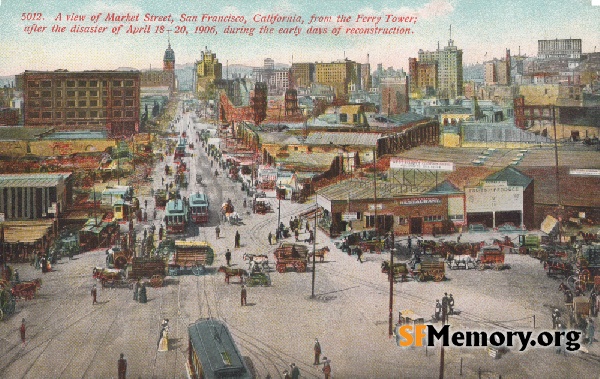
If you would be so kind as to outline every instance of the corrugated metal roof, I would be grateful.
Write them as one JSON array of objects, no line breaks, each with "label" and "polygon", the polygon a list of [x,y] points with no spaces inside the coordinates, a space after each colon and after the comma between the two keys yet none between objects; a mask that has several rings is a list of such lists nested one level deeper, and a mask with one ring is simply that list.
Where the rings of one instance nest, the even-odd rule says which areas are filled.
[{"label": "corrugated metal roof", "polygon": [[25,140],[33,140],[38,138],[52,131],[52,128],[35,128],[13,127],[0,127],[0,140],[4,141]]},{"label": "corrugated metal roof", "polygon": [[377,141],[381,136],[381,133],[334,133],[316,132],[314,133],[310,133],[306,139],[305,143],[308,145],[335,145],[364,146],[376,147]]},{"label": "corrugated metal roof", "polygon": [[201,320],[193,324],[188,327],[188,335],[194,350],[203,368],[204,378],[208,379],[229,377],[242,379],[251,378],[251,374],[245,365],[242,357],[226,325],[218,320],[210,318]]},{"label": "corrugated metal roof", "polygon": [[266,144],[278,144],[285,145],[296,144],[300,144],[298,138],[285,132],[257,132],[261,143]]},{"label": "corrugated metal roof", "polygon": [[340,154],[336,152],[328,153],[318,153],[294,152],[289,152],[289,155],[286,157],[277,157],[276,161],[282,165],[291,167],[296,166],[309,167],[313,168],[328,169],[331,165],[333,161]]},{"label": "corrugated metal roof", "polygon": [[0,175],[0,188],[6,188],[10,187],[14,188],[23,187],[54,187],[58,185],[58,183],[68,178],[71,174],[69,171],[64,173],[45,173],[23,174],[4,174]]},{"label": "corrugated metal roof", "polygon": [[57,132],[44,136],[43,139],[48,140],[70,140],[93,139],[106,139],[107,135],[106,131],[85,131],[75,131]]}]

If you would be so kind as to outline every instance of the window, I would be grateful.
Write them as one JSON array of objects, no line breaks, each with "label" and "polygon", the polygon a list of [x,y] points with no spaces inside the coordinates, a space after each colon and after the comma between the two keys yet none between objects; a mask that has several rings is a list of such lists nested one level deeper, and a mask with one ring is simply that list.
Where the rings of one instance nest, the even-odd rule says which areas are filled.
[{"label": "window", "polygon": [[40,92],[38,91],[29,91],[29,97],[32,98],[38,97],[40,96]]},{"label": "window", "polygon": [[68,107],[75,107],[75,100],[67,100],[66,105]]},{"label": "window", "polygon": [[113,106],[120,106],[122,105],[122,101],[120,100],[114,100],[113,102]]},{"label": "window", "polygon": [[39,112],[32,112],[34,111],[30,112],[29,111],[28,116],[30,118],[39,118]]},{"label": "window", "polygon": [[108,83],[107,81],[102,81],[102,86],[105,87],[109,84]]},{"label": "window", "polygon": [[113,87],[120,87],[122,86],[122,82],[120,81],[115,80],[114,82],[113,80]]},{"label": "window", "polygon": [[28,87],[34,88],[38,88],[39,86],[39,82],[37,81],[28,81],[28,84],[27,82]]},{"label": "window", "polygon": [[42,118],[44,119],[48,119],[52,118],[52,112],[42,112]]},{"label": "window", "polygon": [[89,95],[93,97],[97,97],[98,96],[98,92],[97,90],[93,90],[89,92]]},{"label": "window", "polygon": [[67,81],[66,83],[67,87],[75,87],[75,81],[69,80],[71,81]]},{"label": "window", "polygon": [[122,94],[123,93],[119,90],[113,90],[112,92],[112,96],[116,97],[120,97]]},{"label": "window", "polygon": [[113,113],[113,117],[121,117],[121,111],[114,111]]},{"label": "window", "polygon": [[62,118],[62,112],[55,112],[55,118]]},{"label": "window", "polygon": [[93,118],[97,118],[98,116],[98,111],[90,111],[90,117]]},{"label": "window", "polygon": [[81,118],[86,118],[86,111],[79,111],[78,113],[78,117]]},{"label": "window", "polygon": [[339,116],[340,122],[347,122],[347,114],[343,113],[345,114],[340,114]]},{"label": "window", "polygon": [[449,219],[455,221],[460,221],[464,220],[464,215],[451,215],[450,214]]},{"label": "window", "polygon": [[126,117],[134,117],[134,112],[132,111],[126,111],[125,114]]},{"label": "window", "polygon": [[107,100],[102,100],[102,106],[107,106]]},{"label": "window", "polygon": [[129,97],[133,97],[134,95],[134,91],[132,89],[129,89],[125,90],[125,96]]},{"label": "window", "polygon": [[96,107],[98,105],[98,101],[96,100],[90,100],[90,106],[92,107]]},{"label": "window", "polygon": [[78,105],[80,107],[86,107],[87,105],[87,101],[85,100],[79,100]]},{"label": "window", "polygon": [[75,95],[75,91],[67,91],[67,97],[74,97]]},{"label": "window", "polygon": [[424,221],[427,222],[436,222],[444,220],[442,219],[444,218],[440,215],[436,215],[434,216],[424,216]]},{"label": "window", "polygon": [[62,101],[60,100],[56,100],[55,102],[55,106],[58,107],[62,107]]},{"label": "window", "polygon": [[126,80],[125,83],[125,87],[133,87],[134,84],[133,80]]},{"label": "window", "polygon": [[81,80],[78,82],[78,86],[81,87],[87,87],[87,82],[82,80]]},{"label": "window", "polygon": [[62,97],[62,91],[58,90],[59,91],[55,91],[55,97]]},{"label": "window", "polygon": [[125,100],[124,104],[126,105],[124,106],[129,106],[127,107],[133,106],[133,100]]},{"label": "window", "polygon": [[43,100],[42,103],[42,107],[43,107],[47,108],[52,107],[52,101],[48,99],[49,100]]},{"label": "window", "polygon": [[98,85],[98,81],[96,80],[91,80],[89,83],[89,87],[97,87]]},{"label": "window", "polygon": [[66,117],[69,118],[75,118],[76,113],[74,111],[70,111],[66,113]]},{"label": "window", "polygon": [[87,96],[86,95],[86,91],[78,91],[78,96],[83,97]]},{"label": "window", "polygon": [[354,123],[358,123],[359,122],[359,118],[358,116],[360,115],[356,114],[353,114],[353,121]]},{"label": "window", "polygon": [[52,86],[52,85],[51,81],[43,81],[42,80],[41,85],[44,88],[48,88]]},{"label": "window", "polygon": [[38,107],[39,105],[39,100],[29,100],[27,103],[28,106],[31,107]]}]

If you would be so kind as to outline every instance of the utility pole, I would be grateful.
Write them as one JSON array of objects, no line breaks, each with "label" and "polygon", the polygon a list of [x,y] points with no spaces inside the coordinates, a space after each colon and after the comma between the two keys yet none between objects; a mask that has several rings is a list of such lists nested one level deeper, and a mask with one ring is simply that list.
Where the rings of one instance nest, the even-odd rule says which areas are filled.
[{"label": "utility pole", "polygon": [[377,165],[376,156],[376,149],[373,149],[373,160],[374,164],[373,165],[374,173],[373,177],[374,189],[374,223],[376,240],[378,243],[379,239],[378,223],[377,216],[377,191],[376,184],[377,170],[376,163]]},{"label": "utility pole", "polygon": [[[280,218],[281,198],[279,194],[279,189],[276,185],[276,195],[278,199],[278,218],[276,232],[276,239],[278,243],[279,241],[281,236],[280,223],[281,223]],[[281,185],[281,183],[278,184]]]},{"label": "utility pole", "polygon": [[559,174],[558,151],[557,141],[556,118],[556,114],[555,112],[556,108],[553,104],[552,109],[552,113],[554,136],[555,160],[555,178],[557,197],[557,202],[559,214],[558,220],[559,222],[558,229],[559,241],[559,245],[562,241],[561,224],[561,218],[560,214],[561,204],[560,188],[559,179]]},{"label": "utility pole", "polygon": [[[444,346],[443,343],[441,345],[440,356],[439,379],[443,379],[444,377]],[[443,306],[442,307],[442,327],[447,324],[447,305]]]},{"label": "utility pole", "polygon": [[389,301],[389,325],[388,335],[390,339],[393,334],[393,298],[394,276],[394,264],[395,242],[395,238],[393,229],[392,225],[391,239],[392,243],[392,247],[390,250],[390,261],[389,280],[390,284]]},{"label": "utility pole", "polygon": [[[313,251],[312,274],[312,283],[311,298],[315,298],[315,288],[316,266],[316,240],[317,222],[318,204],[316,191],[315,194],[315,214],[314,221],[313,244]],[[308,224],[308,219],[307,222]]]}]

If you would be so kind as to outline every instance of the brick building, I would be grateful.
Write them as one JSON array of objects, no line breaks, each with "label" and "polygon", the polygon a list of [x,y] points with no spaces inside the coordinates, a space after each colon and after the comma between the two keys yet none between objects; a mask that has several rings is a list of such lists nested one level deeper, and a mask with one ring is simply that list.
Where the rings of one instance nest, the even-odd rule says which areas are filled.
[{"label": "brick building", "polygon": [[129,136],[137,133],[139,129],[140,111],[140,71],[94,71],[72,72],[64,70],[54,71],[25,71],[21,76],[23,85],[24,107],[24,127],[52,127],[58,130],[72,131],[77,130],[106,130],[110,138]]}]

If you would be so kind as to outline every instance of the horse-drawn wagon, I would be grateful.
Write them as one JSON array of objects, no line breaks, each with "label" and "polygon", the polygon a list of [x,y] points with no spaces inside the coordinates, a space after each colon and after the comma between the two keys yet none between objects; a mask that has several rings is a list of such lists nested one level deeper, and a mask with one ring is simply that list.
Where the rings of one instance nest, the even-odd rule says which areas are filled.
[{"label": "horse-drawn wagon", "polygon": [[168,264],[168,271],[171,276],[186,274],[191,272],[195,275],[200,275],[206,272],[206,266],[212,265],[214,258],[214,251],[208,242],[204,241],[188,241],[176,240],[174,244],[175,250],[170,256]]},{"label": "horse-drawn wagon", "polygon": [[288,269],[292,269],[297,272],[306,272],[308,260],[308,249],[305,245],[287,243],[283,243],[275,250],[274,254],[276,259],[276,270],[281,273],[285,273]]},{"label": "horse-drawn wagon", "polygon": [[430,257],[419,260],[421,262],[415,262],[412,267],[411,271],[411,275],[418,281],[423,281],[432,280],[436,282],[439,282],[445,279],[445,269],[444,260],[439,258],[434,257]]},{"label": "horse-drawn wagon", "polygon": [[38,278],[31,281],[22,281],[18,283],[15,283],[11,289],[11,294],[17,299],[21,299],[30,300],[34,298],[38,288],[40,288],[42,283],[41,279]]},{"label": "horse-drawn wagon", "polygon": [[105,268],[95,267],[93,270],[93,277],[100,281],[102,287],[107,288],[124,288],[133,289],[133,280],[127,280],[125,270],[121,269]]},{"label": "horse-drawn wagon", "polygon": [[477,261],[471,255],[467,254],[456,255],[450,253],[447,257],[446,261],[448,268],[452,270],[455,269],[462,269],[460,268],[469,269],[473,269],[477,267]]},{"label": "horse-drawn wagon", "polygon": [[504,264],[505,255],[502,250],[500,246],[496,245],[490,246],[485,246],[481,248],[477,255],[477,266],[479,270],[483,270],[487,268],[491,268],[495,270],[499,270],[509,268],[509,266]]},{"label": "horse-drawn wagon", "polygon": [[[399,280],[403,282],[408,280],[408,278],[410,275],[410,270],[406,262],[395,262],[393,268],[394,282]],[[390,269],[390,261],[383,261],[381,267],[381,272],[389,275]]]},{"label": "horse-drawn wagon", "polygon": [[0,322],[3,318],[14,314],[16,307],[16,299],[13,295],[7,281],[4,285],[0,283]]}]

